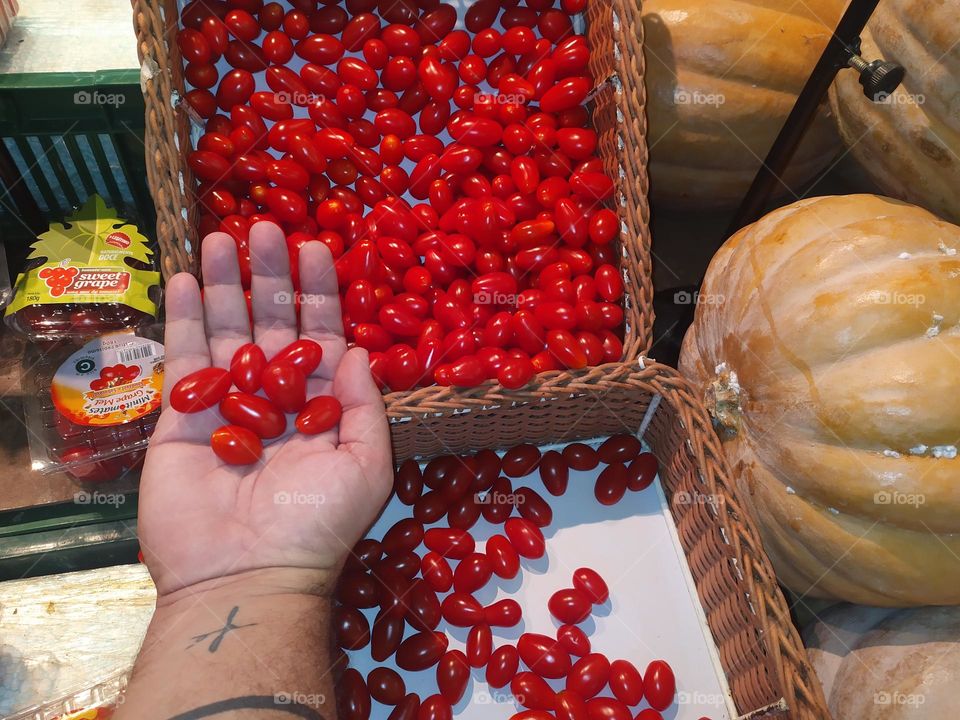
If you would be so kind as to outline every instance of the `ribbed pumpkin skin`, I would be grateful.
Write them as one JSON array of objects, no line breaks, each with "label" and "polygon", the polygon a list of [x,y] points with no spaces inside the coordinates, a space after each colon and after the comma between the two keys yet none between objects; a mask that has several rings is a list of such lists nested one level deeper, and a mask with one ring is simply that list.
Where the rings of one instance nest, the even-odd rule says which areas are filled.
[{"label": "ribbed pumpkin skin", "polygon": [[827,610],[803,635],[809,659],[823,686],[829,709],[836,720],[864,720],[875,718],[886,720],[943,720],[957,717],[957,686],[960,681],[960,607],[940,607],[898,609],[842,605]]},{"label": "ribbed pumpkin skin", "polygon": [[[741,201],[835,27],[845,4],[844,0],[816,0],[784,3],[779,0],[645,0],[642,7],[649,130],[651,193],[654,202],[666,207],[713,208],[734,207]],[[794,191],[825,167],[841,146],[825,104],[784,178]],[[710,96],[723,96],[723,103],[710,103]]]},{"label": "ribbed pumpkin skin", "polygon": [[903,84],[886,103],[871,103],[863,95],[855,73],[841,72],[830,93],[831,105],[842,137],[853,155],[883,192],[922,206],[953,222],[960,222],[960,49],[957,42],[960,25],[960,0],[886,0],[879,5],[862,37],[864,57],[895,60],[906,68],[907,74]]},{"label": "ribbed pumpkin skin", "polygon": [[[812,198],[781,208],[733,236],[716,255],[708,270],[694,322],[684,341],[679,369],[699,387],[713,413],[732,407],[722,418],[738,429],[723,445],[755,508],[764,543],[782,583],[798,593],[875,605],[960,604],[960,458],[933,457],[930,448],[960,445],[960,253],[960,229],[915,206],[871,195]],[[736,374],[740,393],[723,393],[723,364]]]}]

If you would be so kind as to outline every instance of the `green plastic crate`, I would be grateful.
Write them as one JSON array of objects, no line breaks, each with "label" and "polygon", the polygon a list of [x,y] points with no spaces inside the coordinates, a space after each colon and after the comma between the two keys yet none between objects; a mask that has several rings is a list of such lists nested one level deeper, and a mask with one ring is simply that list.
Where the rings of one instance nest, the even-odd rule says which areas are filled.
[{"label": "green plastic crate", "polygon": [[139,70],[111,70],[89,73],[41,73],[0,75],[0,171],[6,166],[9,177],[0,177],[0,233],[10,249],[11,239],[29,242],[52,221],[58,221],[92,194],[98,193],[125,218],[144,228],[154,227],[155,213],[147,185],[144,155],[144,101],[139,85]]}]

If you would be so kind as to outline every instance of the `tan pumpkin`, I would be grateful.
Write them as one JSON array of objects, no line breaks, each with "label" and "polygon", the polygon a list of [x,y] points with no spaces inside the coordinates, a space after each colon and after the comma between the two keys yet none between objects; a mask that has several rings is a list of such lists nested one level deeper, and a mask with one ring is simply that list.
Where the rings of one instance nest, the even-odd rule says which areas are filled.
[{"label": "tan pumpkin", "polygon": [[830,91],[831,104],[842,137],[854,157],[884,193],[918,204],[954,222],[960,222],[960,48],[957,34],[960,17],[960,0],[887,0],[879,5],[862,37],[864,57],[894,60],[906,68],[907,74],[901,87],[884,103],[871,103],[863,95],[854,72],[842,72]]},{"label": "tan pumpkin", "polygon": [[[642,9],[644,32],[652,200],[664,207],[733,207],[742,199],[840,18],[846,0],[810,0],[793,3],[739,0],[643,0]],[[783,179],[795,190],[825,167],[842,147],[825,105]]]},{"label": "tan pumpkin", "polygon": [[825,612],[803,635],[809,659],[822,684],[829,709],[835,720],[943,720],[957,717],[957,687],[960,682],[960,607],[936,607],[901,609],[840,605]]},{"label": "tan pumpkin", "polygon": [[915,206],[871,195],[811,198],[777,210],[731,237],[710,263],[693,324],[684,340],[679,367],[701,391],[720,428],[726,450],[754,507],[766,549],[783,584],[801,594],[878,605],[941,604],[960,603],[960,459],[955,457],[960,438],[960,254],[960,229]]}]

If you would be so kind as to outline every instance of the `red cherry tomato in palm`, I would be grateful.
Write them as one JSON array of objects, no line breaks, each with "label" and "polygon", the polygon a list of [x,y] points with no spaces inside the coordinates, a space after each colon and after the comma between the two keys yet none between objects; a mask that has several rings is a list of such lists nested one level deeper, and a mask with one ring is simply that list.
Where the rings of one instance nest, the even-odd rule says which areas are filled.
[{"label": "red cherry tomato in palm", "polygon": [[264,370],[261,377],[261,383],[264,391],[268,398],[284,412],[293,413],[299,412],[304,406],[306,402],[306,380],[304,374],[288,363],[270,363]]},{"label": "red cherry tomato in palm", "polygon": [[332,396],[325,396],[321,395],[310,399],[298,414],[295,423],[297,430],[301,433],[309,435],[325,432],[333,428],[339,424],[342,413],[342,406],[339,400]]},{"label": "red cherry tomato in palm", "polygon": [[286,418],[283,413],[265,398],[244,392],[230,392],[220,402],[219,406],[220,414],[231,424],[241,426],[253,431],[258,437],[266,439],[280,436],[286,429]]},{"label": "red cherry tomato in palm", "polygon": [[262,443],[260,439],[252,430],[236,425],[226,425],[215,430],[211,436],[211,446],[215,454],[227,464],[236,465],[247,465],[256,462],[262,454]]},{"label": "red cherry tomato in palm", "polygon": [[662,660],[654,660],[647,667],[643,676],[643,688],[647,701],[655,710],[663,711],[672,704],[676,690],[676,683],[672,669],[669,664]]},{"label": "red cherry tomato in palm", "polygon": [[308,377],[316,370],[322,358],[322,347],[315,341],[307,338],[303,338],[294,341],[280,350],[270,362],[290,364],[304,375]]},{"label": "red cherry tomato in palm", "polygon": [[188,413],[198,412],[216,405],[220,402],[230,389],[231,379],[230,373],[221,368],[209,367],[194,372],[180,379],[174,386],[170,394],[170,405],[179,412]]}]

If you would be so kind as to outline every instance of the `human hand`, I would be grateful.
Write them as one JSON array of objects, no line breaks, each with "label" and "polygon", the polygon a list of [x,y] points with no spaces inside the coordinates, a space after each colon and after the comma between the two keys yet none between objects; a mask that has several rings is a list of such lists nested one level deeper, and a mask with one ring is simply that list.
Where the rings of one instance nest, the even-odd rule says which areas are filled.
[{"label": "human hand", "polygon": [[195,414],[182,414],[169,407],[169,391],[181,377],[209,365],[227,367],[237,347],[252,340],[234,240],[222,232],[205,237],[202,250],[203,298],[194,276],[182,272],[166,283],[166,309],[164,407],[147,453],[140,485],[139,531],[143,553],[161,598],[182,589],[252,571],[267,571],[275,578],[277,569],[290,568],[294,585],[309,577],[308,592],[331,593],[343,559],[382,508],[391,488],[392,460],[388,427],[381,395],[370,374],[366,350],[347,349],[343,336],[337,281],[330,252],[320,241],[306,244],[299,255],[303,302],[298,332],[285,238],[279,226],[261,221],[249,230],[252,272],[253,338],[269,358],[298,337],[313,339],[323,347],[323,361],[308,380],[307,397],[331,393],[343,404],[343,415],[338,429],[311,436],[294,433],[293,416],[288,416],[288,429],[281,437],[266,442],[262,459],[250,466],[228,466],[216,457],[209,444],[211,432],[225,423],[216,407]]}]

